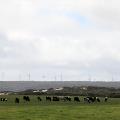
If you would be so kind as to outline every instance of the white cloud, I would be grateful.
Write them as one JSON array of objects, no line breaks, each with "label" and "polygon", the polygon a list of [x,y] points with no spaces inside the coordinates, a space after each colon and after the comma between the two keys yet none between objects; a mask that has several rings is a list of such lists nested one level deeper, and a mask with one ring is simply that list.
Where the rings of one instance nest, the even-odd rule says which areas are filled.
[{"label": "white cloud", "polygon": [[[86,78],[86,75],[91,74],[95,74],[97,79],[105,79],[112,74],[116,74],[116,71],[120,69],[117,65],[120,61],[120,57],[119,53],[120,49],[119,46],[120,30],[119,17],[120,13],[119,2],[118,0],[82,0],[62,0],[58,1],[54,0],[10,0],[0,1],[0,32],[1,30],[0,39],[0,61],[1,67],[0,71],[4,71],[10,74],[11,78],[15,79],[14,74],[15,71],[20,72],[26,72],[30,71],[33,72],[35,79],[39,81],[39,74],[37,78],[35,73],[39,73],[39,70],[43,75],[42,70],[47,73],[51,75],[56,74],[61,71],[70,78],[75,80],[80,78]],[[78,74],[78,78],[74,76]],[[71,78],[72,74],[74,77]],[[108,60],[107,68],[106,66]],[[112,66],[116,66],[116,70],[115,67]],[[86,26],[83,25],[86,24]]]}]

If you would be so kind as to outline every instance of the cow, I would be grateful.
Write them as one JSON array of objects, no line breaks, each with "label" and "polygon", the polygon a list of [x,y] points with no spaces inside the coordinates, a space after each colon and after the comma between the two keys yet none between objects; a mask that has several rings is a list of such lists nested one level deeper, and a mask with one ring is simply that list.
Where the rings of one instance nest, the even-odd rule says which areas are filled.
[{"label": "cow", "polygon": [[67,96],[63,98],[65,102],[66,101],[71,101],[71,97]]},{"label": "cow", "polygon": [[19,103],[20,102],[19,98],[15,98],[15,103]]},{"label": "cow", "polygon": [[1,102],[2,100],[3,102],[7,101],[7,98],[1,98]]},{"label": "cow", "polygon": [[37,97],[38,101],[42,101],[43,100],[39,97]]},{"label": "cow", "polygon": [[97,102],[100,102],[100,100],[97,96],[96,98]]},{"label": "cow", "polygon": [[91,97],[89,96],[84,98],[84,102],[92,103],[96,101],[96,97]]},{"label": "cow", "polygon": [[74,101],[79,102],[80,102],[80,101],[79,97],[74,97]]},{"label": "cow", "polygon": [[88,98],[91,103],[92,101],[92,103],[96,101],[96,97],[86,97]]},{"label": "cow", "polygon": [[56,101],[60,101],[60,98],[58,97],[53,96],[53,99],[51,100]]},{"label": "cow", "polygon": [[51,97],[47,96],[46,97],[46,101],[51,101]]},{"label": "cow", "polygon": [[29,96],[23,96],[23,100],[27,102],[30,102],[30,100]]},{"label": "cow", "polygon": [[88,97],[85,97],[84,100],[84,102],[86,102],[90,103],[90,101]]},{"label": "cow", "polygon": [[107,102],[108,101],[108,97],[105,97],[104,101]]}]

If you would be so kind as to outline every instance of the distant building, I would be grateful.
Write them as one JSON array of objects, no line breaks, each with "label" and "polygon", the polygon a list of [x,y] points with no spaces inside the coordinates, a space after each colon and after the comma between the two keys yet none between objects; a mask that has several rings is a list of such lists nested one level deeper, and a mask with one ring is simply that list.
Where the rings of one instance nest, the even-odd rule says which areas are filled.
[{"label": "distant building", "polygon": [[63,88],[57,88],[54,90],[59,91],[63,90]]},{"label": "distant building", "polygon": [[43,89],[42,91],[43,93],[49,91],[47,89]]},{"label": "distant building", "polygon": [[81,87],[82,90],[87,90],[87,87]]},{"label": "distant building", "polygon": [[33,93],[41,92],[39,90],[34,90]]},{"label": "distant building", "polygon": [[2,92],[1,94],[0,92],[0,95],[9,95],[11,93],[6,93]]}]

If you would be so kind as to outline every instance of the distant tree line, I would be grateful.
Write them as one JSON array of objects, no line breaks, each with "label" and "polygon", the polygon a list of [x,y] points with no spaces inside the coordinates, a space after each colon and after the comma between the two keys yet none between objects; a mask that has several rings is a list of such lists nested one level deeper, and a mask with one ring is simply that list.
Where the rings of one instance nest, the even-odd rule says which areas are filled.
[{"label": "distant tree line", "polygon": [[49,89],[45,92],[40,92],[43,90],[39,90],[39,92],[34,92],[36,93],[32,92],[35,91],[31,89],[29,90],[23,91],[15,93],[15,94],[26,95],[54,95],[65,96],[69,95],[70,96],[77,96],[75,95],[84,96],[96,96],[103,97],[107,96],[109,97],[120,98],[120,88],[117,89],[115,88],[99,87],[88,86],[84,87],[74,86],[76,87],[63,87],[63,89],[58,91],[52,88]]}]

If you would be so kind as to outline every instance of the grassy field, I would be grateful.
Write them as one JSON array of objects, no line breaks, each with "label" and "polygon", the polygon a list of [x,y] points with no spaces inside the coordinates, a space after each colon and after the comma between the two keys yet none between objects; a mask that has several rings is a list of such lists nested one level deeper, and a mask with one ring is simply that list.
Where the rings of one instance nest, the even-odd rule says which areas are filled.
[{"label": "grassy field", "polygon": [[[0,120],[120,120],[120,99],[109,99],[109,100],[106,104],[102,99],[101,103],[88,104],[83,102],[81,97],[81,102],[79,103],[71,101],[72,102],[47,102],[44,100],[42,102],[38,102],[37,100],[37,96],[30,96],[31,100],[31,102],[30,103],[26,103],[22,100],[22,96],[17,96],[20,98],[21,98],[20,104],[15,104],[14,100],[16,96],[4,96],[8,98],[8,100],[6,103],[0,102]],[[42,99],[46,99],[43,97],[42,97]]]}]

